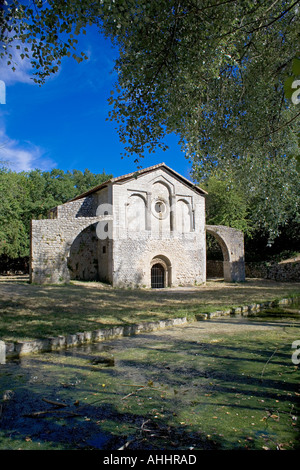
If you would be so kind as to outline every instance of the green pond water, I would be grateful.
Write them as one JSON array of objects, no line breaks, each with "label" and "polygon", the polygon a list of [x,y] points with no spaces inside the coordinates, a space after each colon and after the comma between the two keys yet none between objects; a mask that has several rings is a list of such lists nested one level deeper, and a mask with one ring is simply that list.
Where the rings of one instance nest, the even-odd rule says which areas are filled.
[{"label": "green pond water", "polygon": [[93,449],[117,450],[124,447],[129,450],[177,450],[188,449],[211,450],[246,449],[252,450],[299,449],[299,374],[300,344],[294,349],[293,343],[300,340],[299,303],[283,309],[273,309],[254,316],[232,316],[191,323],[187,325],[86,346],[55,353],[38,354],[10,361],[0,366],[0,449],[43,450]]}]

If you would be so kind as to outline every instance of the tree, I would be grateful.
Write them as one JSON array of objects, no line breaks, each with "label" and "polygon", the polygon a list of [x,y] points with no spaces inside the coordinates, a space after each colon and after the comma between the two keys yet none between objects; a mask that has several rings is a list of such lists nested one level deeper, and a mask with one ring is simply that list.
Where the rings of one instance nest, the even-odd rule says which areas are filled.
[{"label": "tree", "polygon": [[200,186],[208,192],[206,199],[206,223],[209,225],[224,225],[241,230],[246,234],[250,235],[253,230],[249,216],[249,203],[247,197],[235,180],[231,177],[225,177],[217,172],[209,177],[205,184]]},{"label": "tree", "polygon": [[296,119],[300,111],[284,98],[283,84],[291,69],[298,45],[298,39],[296,2],[281,2],[229,1],[218,2],[208,1],[177,1],[147,2],[143,1],[137,13],[129,15],[126,23],[122,22],[104,26],[121,46],[120,57],[117,61],[119,94],[111,99],[112,109],[111,117],[117,120],[120,126],[119,133],[129,152],[135,152],[139,157],[143,157],[146,147],[151,151],[158,145],[164,146],[163,140],[167,132],[173,132],[177,134],[185,152],[206,174],[222,163],[242,158],[246,155],[266,155],[290,151],[298,155]]},{"label": "tree", "polygon": [[[207,224],[227,225],[243,231],[246,236],[247,242],[251,240],[251,246],[255,245],[255,240],[259,240],[260,250],[265,250],[266,246],[271,247],[277,238],[285,239],[289,238],[293,247],[299,246],[300,200],[300,181],[295,160],[279,156],[275,158],[266,159],[264,167],[259,164],[255,158],[250,158],[241,166],[229,165],[225,168],[217,170],[202,182],[201,186],[208,192],[206,207],[207,207]],[[289,248],[285,241],[285,249]],[[280,250],[280,240],[277,244]],[[194,170],[196,173],[197,165]]]},{"label": "tree", "polygon": [[[32,62],[37,82],[42,84],[48,75],[57,71],[62,57],[71,55],[80,62],[85,55],[76,51],[76,36],[90,24],[96,25],[120,51],[115,66],[119,77],[109,101],[112,107],[109,118],[118,122],[119,136],[125,147],[125,153],[134,154],[137,162],[149,151],[166,147],[165,138],[168,133],[175,133],[187,157],[192,163],[194,176],[200,181],[215,172],[216,168],[227,171],[228,165],[239,174],[248,173],[249,192],[254,184],[259,195],[257,206],[265,209],[265,213],[260,212],[262,225],[273,239],[284,219],[277,211],[274,223],[269,222],[269,214],[277,210],[265,201],[279,199],[279,187],[286,182],[291,189],[294,178],[294,168],[299,156],[299,107],[291,99],[290,89],[298,72],[299,34],[299,1],[289,0],[186,0],[111,0],[91,1],[83,0],[47,1],[34,0],[30,3],[10,1],[2,11],[1,39],[5,42],[3,55],[11,67],[13,57],[9,46],[20,47],[21,55]],[[265,168],[275,168],[278,163],[280,170],[267,175]]]},{"label": "tree", "polygon": [[[11,46],[20,47],[21,56],[31,60],[37,82],[43,83],[48,75],[57,71],[62,57],[71,55],[71,51],[76,49],[77,39],[73,36],[83,31],[90,24],[96,25],[119,49],[119,57],[116,62],[118,77],[114,96],[109,99],[112,105],[111,118],[119,122],[119,135],[129,151],[142,158],[146,149],[153,151],[158,145],[165,149],[164,136],[171,131],[177,134],[188,155],[207,169],[216,162],[242,156],[246,151],[253,154],[263,148],[265,153],[282,152],[295,146],[296,119],[300,114],[295,105],[285,99],[284,82],[292,70],[293,59],[298,51],[299,34],[297,21],[299,17],[298,1],[276,0],[271,3],[266,0],[147,0],[91,1],[81,0],[17,2],[3,2],[1,38],[5,45],[2,55],[7,57],[9,65],[13,67]],[[74,52],[73,57],[79,61],[85,56]]]},{"label": "tree", "polygon": [[1,196],[0,209],[0,255],[3,254],[13,258],[18,254],[18,256],[25,256],[28,254],[29,246],[28,234],[23,220],[22,219],[22,213],[25,201],[27,197],[27,192],[24,184],[24,180],[23,176],[4,169],[0,169],[0,192]]},{"label": "tree", "polygon": [[0,205],[0,256],[4,255],[10,258],[24,257],[29,255],[30,239],[30,221],[33,219],[47,218],[49,210],[54,207],[67,201],[89,189],[96,186],[109,179],[112,175],[100,174],[94,174],[87,170],[83,172],[76,170],[65,172],[62,170],[54,169],[49,172],[43,172],[39,170],[17,173],[2,167],[0,171],[0,192],[1,196]]}]

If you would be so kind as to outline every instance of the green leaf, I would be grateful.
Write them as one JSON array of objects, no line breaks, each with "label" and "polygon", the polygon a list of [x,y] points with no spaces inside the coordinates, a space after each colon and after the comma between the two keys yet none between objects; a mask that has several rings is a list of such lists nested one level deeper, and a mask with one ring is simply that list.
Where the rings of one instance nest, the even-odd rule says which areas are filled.
[{"label": "green leaf", "polygon": [[294,58],[292,62],[292,72],[294,76],[300,75],[300,59]]},{"label": "green leaf", "polygon": [[284,83],[284,93],[286,98],[290,100],[294,91],[292,88],[292,85],[295,79],[294,75],[286,79]]}]

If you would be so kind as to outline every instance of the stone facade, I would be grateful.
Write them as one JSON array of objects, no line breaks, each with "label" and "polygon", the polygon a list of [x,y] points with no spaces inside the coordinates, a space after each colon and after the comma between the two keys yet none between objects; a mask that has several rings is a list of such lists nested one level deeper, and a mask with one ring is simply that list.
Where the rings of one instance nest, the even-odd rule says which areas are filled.
[{"label": "stone facade", "polygon": [[[50,219],[32,221],[30,282],[43,283],[56,283],[67,282],[71,279],[98,280],[120,287],[162,287],[198,285],[206,282],[206,237],[205,214],[205,192],[164,164],[160,164],[135,173],[112,179],[101,185],[50,211]],[[239,232],[233,231],[230,236],[238,243],[237,254],[232,255],[235,249],[234,243],[227,248],[228,276],[233,276],[233,280],[243,280],[243,273],[233,264],[243,256],[243,241]],[[226,227],[218,227],[216,233],[210,225],[210,231],[226,245]]]}]

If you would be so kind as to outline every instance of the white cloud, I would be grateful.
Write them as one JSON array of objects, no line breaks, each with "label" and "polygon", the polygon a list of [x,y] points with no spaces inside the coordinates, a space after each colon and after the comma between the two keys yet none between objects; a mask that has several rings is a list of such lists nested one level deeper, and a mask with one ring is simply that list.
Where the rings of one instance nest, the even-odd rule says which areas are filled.
[{"label": "white cloud", "polygon": [[56,164],[52,159],[48,157],[46,151],[30,142],[20,142],[9,137],[8,137],[4,131],[0,129],[0,161],[7,167],[16,172],[25,171],[29,171],[35,169],[48,170],[57,166]]},{"label": "white cloud", "polygon": [[[8,85],[12,85],[16,83],[24,83],[33,85],[37,84],[36,83],[33,78],[39,78],[34,75],[36,69],[33,68],[31,61],[31,52],[25,51],[25,47],[28,48],[28,44],[23,44],[15,39],[13,45],[7,45],[9,53],[13,56],[9,59],[8,55],[3,57],[0,62],[0,79],[4,81]],[[60,71],[59,71],[47,78],[49,79],[53,78],[59,75]],[[30,55],[27,58],[25,54]]]},{"label": "white cloud", "polygon": [[0,65],[0,78],[4,81],[6,85],[11,85],[15,83],[19,83],[34,84],[34,82],[29,73],[29,67],[25,64],[19,63],[21,64],[17,66],[15,71],[13,71],[11,67],[7,65]]},{"label": "white cloud", "polygon": [[[34,81],[32,79],[32,67],[29,59],[25,57],[22,59],[20,55],[24,46],[16,43],[16,46],[9,48],[9,52],[12,54],[12,58],[4,57],[1,59],[0,66],[0,79],[4,81],[6,85],[10,85],[16,83],[21,83],[34,84]],[[17,44],[20,49],[16,49]],[[8,61],[12,62],[8,65],[7,63]],[[13,69],[14,66],[15,72]]]}]

